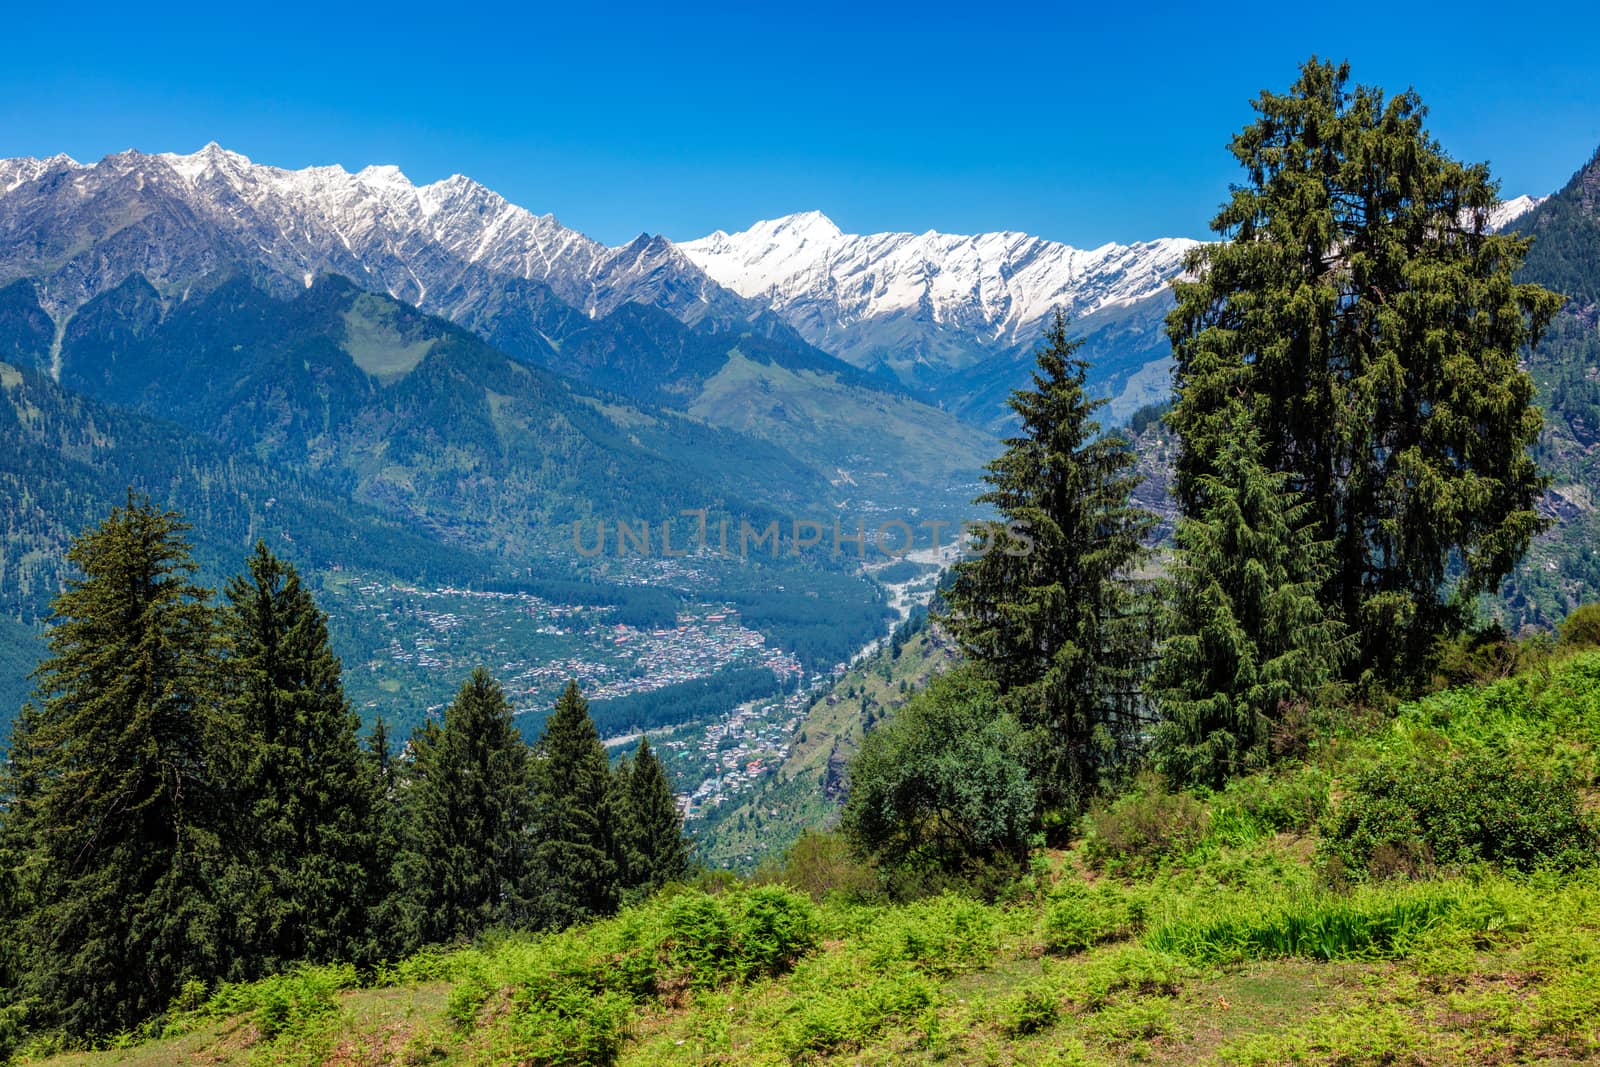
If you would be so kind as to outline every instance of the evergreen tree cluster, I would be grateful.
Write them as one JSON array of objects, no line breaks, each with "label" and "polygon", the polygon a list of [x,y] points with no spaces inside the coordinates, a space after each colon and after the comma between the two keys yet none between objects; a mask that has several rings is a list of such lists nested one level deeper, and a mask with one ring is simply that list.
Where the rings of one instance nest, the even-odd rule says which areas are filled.
[{"label": "evergreen tree cluster", "polygon": [[[1159,416],[1179,438],[1175,488],[1181,513],[1172,550],[1152,577],[1147,544],[1153,518],[1133,505],[1136,453],[1122,437],[1102,432],[1065,319],[1059,313],[1045,335],[1031,384],[1009,400],[1021,429],[989,469],[983,501],[999,515],[980,552],[957,566],[945,620],[990,695],[984,728],[967,717],[972,697],[948,685],[925,694],[915,713],[867,742],[855,764],[843,824],[859,849],[893,865],[970,867],[974,840],[992,852],[1019,854],[1029,832],[1069,829],[1089,798],[1148,761],[1175,783],[1217,786],[1266,762],[1274,732],[1296,707],[1338,691],[1403,692],[1424,680],[1442,642],[1472,622],[1478,596],[1498,589],[1543,525],[1535,506],[1547,483],[1533,455],[1542,420],[1522,357],[1548,327],[1562,298],[1518,277],[1530,240],[1488,229],[1498,191],[1485,166],[1457,163],[1427,134],[1419,98],[1349,85],[1349,69],[1311,58],[1288,94],[1262,93],[1257,120],[1233,138],[1232,151],[1248,174],[1212,224],[1222,240],[1191,251],[1167,325],[1175,356],[1175,403]],[[1028,791],[982,771],[1010,762],[1027,766]],[[1014,816],[998,824],[975,813],[1003,793]],[[1015,819],[1015,803],[1036,803],[1031,819]]]},{"label": "evergreen tree cluster", "polygon": [[612,912],[620,901],[684,877],[689,867],[679,814],[664,769],[647,744],[614,771],[581,694],[570,684],[535,747],[521,741],[503,690],[485,670],[474,671],[442,718],[414,732],[397,756],[381,718],[363,745],[322,615],[294,569],[260,544],[218,601],[196,582],[183,519],[129,493],[127,503],[74,543],[69,559],[79,573],[55,602],[48,657],[36,670],[37,694],[15,723],[0,793],[0,1028],[20,1022],[90,1038],[123,1032],[164,1011],[186,983],[249,979],[303,961],[349,960],[368,966],[428,944],[463,941],[493,927],[552,928]]}]

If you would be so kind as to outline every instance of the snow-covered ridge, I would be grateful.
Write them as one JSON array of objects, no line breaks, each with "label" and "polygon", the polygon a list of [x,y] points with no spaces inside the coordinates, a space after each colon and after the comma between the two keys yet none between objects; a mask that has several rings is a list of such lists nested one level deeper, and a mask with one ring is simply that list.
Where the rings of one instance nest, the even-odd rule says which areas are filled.
[{"label": "snow-covered ridge", "polygon": [[[93,212],[96,205],[133,198],[161,208],[149,216],[166,220],[162,232],[131,239],[129,244],[150,246],[146,252],[126,252],[126,269],[144,271],[154,282],[183,287],[222,255],[248,256],[296,282],[323,270],[339,273],[459,322],[487,314],[509,279],[547,284],[563,301],[596,316],[633,300],[656,304],[690,322],[715,310],[737,315],[746,303],[710,281],[667,241],[642,239],[614,249],[562,225],[552,214],[537,215],[461,174],[419,186],[393,165],[370,166],[353,173],[338,165],[292,170],[260,164],[213,143],[192,154],[123,152],[84,166],[64,157],[0,160],[0,236],[24,242]],[[57,280],[42,279],[48,297],[65,308],[84,290],[84,272],[108,273],[105,265],[84,262]],[[221,236],[232,249],[191,254]],[[95,276],[91,290],[120,279]]]},{"label": "snow-covered ridge", "polygon": [[988,345],[1031,339],[1041,321],[1058,306],[1076,318],[1146,299],[1163,291],[1195,241],[1173,237],[1126,245],[1110,244],[1087,250],[1014,231],[967,235],[927,233],[846,234],[818,211],[759,222],[741,233],[718,232],[678,247],[716,281],[742,295],[770,304],[803,331],[823,317],[837,330],[884,317],[912,316],[931,326],[968,331]]},{"label": "snow-covered ridge", "polygon": [[1495,232],[1499,232],[1529,213],[1547,200],[1548,196],[1537,197],[1526,195],[1521,195],[1514,198],[1502,201],[1488,213],[1486,229]]}]

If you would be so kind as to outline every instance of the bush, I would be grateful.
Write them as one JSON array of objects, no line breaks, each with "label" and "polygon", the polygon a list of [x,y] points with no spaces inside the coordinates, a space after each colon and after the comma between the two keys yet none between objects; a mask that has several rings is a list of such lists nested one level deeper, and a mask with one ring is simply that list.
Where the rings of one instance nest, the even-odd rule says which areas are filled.
[{"label": "bush", "polygon": [[1520,641],[1510,636],[1497,624],[1491,624],[1449,640],[1441,641],[1436,656],[1434,688],[1450,688],[1469,685],[1480,686],[1508,678],[1543,664],[1548,659],[1548,642],[1532,639]]},{"label": "bush", "polygon": [[1559,627],[1559,642],[1562,648],[1568,650],[1579,650],[1600,648],[1600,603],[1591,603],[1580,606],[1568,615]]},{"label": "bush", "polygon": [[1090,861],[1100,867],[1136,871],[1148,868],[1167,856],[1188,851],[1205,836],[1209,823],[1208,816],[1197,799],[1188,793],[1169,791],[1159,775],[1145,774],[1140,777],[1130,792],[1112,801],[1096,800],[1084,820],[1084,852]]},{"label": "bush", "polygon": [[952,893],[882,912],[864,933],[869,960],[876,969],[885,970],[907,965],[932,976],[953,975],[986,963],[998,944],[999,913],[990,906]]},{"label": "bush", "polygon": [[1229,844],[1247,844],[1258,838],[1281,832],[1305,832],[1314,829],[1326,811],[1331,782],[1327,773],[1316,767],[1306,766],[1288,773],[1263,773],[1231,781],[1211,802],[1209,832]]},{"label": "bush", "polygon": [[1126,891],[1111,885],[1090,886],[1079,882],[1068,882],[1054,890],[1043,920],[1046,951],[1057,953],[1078,952],[1109,940],[1130,936],[1143,924],[1145,905]]},{"label": "bush", "polygon": [[1577,787],[1570,775],[1521,767],[1502,753],[1448,751],[1433,753],[1409,753],[1388,757],[1357,775],[1346,796],[1324,820],[1322,853],[1336,879],[1412,877],[1484,863],[1525,871],[1543,867],[1569,869],[1593,861],[1597,833],[1582,813]]},{"label": "bush", "polygon": [[625,995],[609,991],[595,993],[571,986],[548,993],[537,1001],[519,1000],[514,1033],[518,1041],[518,1062],[541,1067],[607,1067],[615,1062],[627,1037],[632,1018],[632,1002]]},{"label": "bush", "polygon": [[995,688],[967,671],[958,670],[944,676],[909,701],[887,724],[869,733],[850,768],[851,785],[841,824],[852,846],[890,868],[960,874],[993,866],[997,859],[1009,859],[1012,867],[1026,858],[1036,794],[1024,767],[1025,740],[1014,718],[997,712]]},{"label": "bush", "polygon": [[894,1021],[907,1021],[934,1003],[937,993],[931,981],[920,974],[900,972],[878,977],[867,986],[837,990],[810,997],[803,1001],[799,1010],[784,1026],[781,1035],[783,1050],[791,1060],[804,1061],[816,1055],[838,1052],[859,1047]]},{"label": "bush", "polygon": [[836,895],[848,900],[864,901],[880,896],[880,882],[873,865],[858,858],[842,835],[808,830],[800,836],[779,861],[765,863],[753,878],[755,882],[783,884],[804,891],[816,902]]},{"label": "bush", "polygon": [[246,1015],[264,1040],[271,1041],[282,1035],[303,1035],[314,1023],[336,1011],[338,992],[357,987],[357,975],[351,964],[324,966],[301,966],[287,972],[254,982],[224,985],[199,1010],[205,1017],[218,1018]]},{"label": "bush", "polygon": [[743,980],[780,974],[789,970],[800,957],[818,944],[819,917],[810,900],[779,885],[752,888],[740,896],[738,913],[734,927],[739,976]]},{"label": "bush", "polygon": [[1061,1013],[1060,999],[1054,991],[1046,985],[1031,985],[1008,998],[1004,1003],[1002,1011],[1002,1028],[1010,1036],[1026,1036],[1049,1028],[1059,1020]]}]

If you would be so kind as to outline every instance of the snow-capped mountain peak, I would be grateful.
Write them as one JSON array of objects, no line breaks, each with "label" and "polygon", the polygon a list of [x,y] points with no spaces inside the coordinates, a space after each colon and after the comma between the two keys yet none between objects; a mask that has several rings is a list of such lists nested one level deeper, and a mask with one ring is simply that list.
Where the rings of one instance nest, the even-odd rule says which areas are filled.
[{"label": "snow-capped mountain peak", "polygon": [[1536,197],[1524,194],[1501,202],[1488,213],[1486,229],[1497,232],[1505,229],[1549,199],[1548,195]]},{"label": "snow-capped mountain peak", "polygon": [[[353,173],[338,164],[293,170],[264,165],[212,143],[191,154],[123,152],[83,167],[65,158],[0,160],[0,231],[21,248],[68,216],[85,215],[89,228],[126,227],[126,240],[111,260],[99,253],[56,266],[37,279],[51,313],[66,315],[95,293],[137,271],[156,285],[180,293],[209,275],[225,276],[229,264],[251,259],[299,285],[321,272],[338,273],[457,321],[474,320],[518,283],[545,284],[563,301],[596,316],[634,300],[652,302],[690,323],[711,314],[733,322],[757,310],[714,283],[666,241],[612,248],[563,226],[553,215],[536,215],[461,174],[419,186],[394,165],[369,165]],[[129,194],[143,198],[152,209],[124,219],[115,211],[91,222],[86,217]],[[72,168],[72,193],[39,181],[45,174]]]},{"label": "snow-capped mountain peak", "polygon": [[1058,306],[1077,318],[1161,294],[1194,241],[1171,239],[1083,250],[1016,231],[954,236],[931,230],[921,233],[845,234],[823,214],[814,211],[760,222],[737,234],[718,232],[678,247],[716,281],[742,295],[768,303],[811,340],[860,363],[882,359],[883,330],[868,327],[891,320],[917,322],[926,331],[967,333],[975,343],[944,358],[954,366],[981,357],[983,349],[1032,340],[1045,317]]}]

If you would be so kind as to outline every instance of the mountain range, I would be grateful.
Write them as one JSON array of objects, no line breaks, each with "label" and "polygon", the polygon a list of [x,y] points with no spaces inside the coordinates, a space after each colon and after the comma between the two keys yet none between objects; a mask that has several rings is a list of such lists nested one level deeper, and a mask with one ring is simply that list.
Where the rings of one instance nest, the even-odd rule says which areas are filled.
[{"label": "mountain range", "polygon": [[[599,581],[613,580],[570,559],[561,532],[572,519],[657,517],[699,507],[758,524],[791,517],[966,518],[981,468],[1009,427],[1005,398],[1027,379],[1045,318],[1066,310],[1114,422],[1168,395],[1170,359],[1163,328],[1172,280],[1195,241],[1169,238],[1084,250],[1022,233],[850,235],[814,211],[678,244],[650,234],[611,248],[459,175],[418,186],[392,166],[271,168],[212,144],[192,155],[121,152],[86,166],[64,156],[0,160],[0,470],[12,502],[0,531],[0,616],[28,629],[62,579],[64,541],[132,486],[214,522],[200,549],[217,567],[268,531],[308,564],[369,567],[409,579],[527,574],[560,559]],[[1557,217],[1570,195],[1506,201],[1490,220],[1498,226]],[[774,615],[816,629],[821,608],[784,603]],[[871,617],[876,593],[863,581],[839,588]],[[1573,415],[1564,437],[1581,442],[1600,412]],[[1557,331],[1563,345],[1583,331],[1569,324]]]}]

